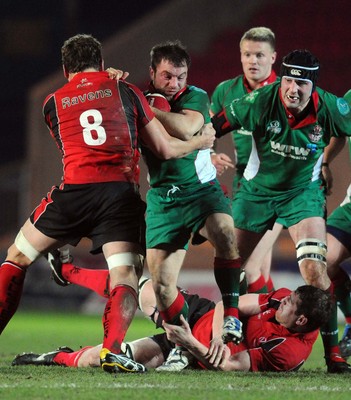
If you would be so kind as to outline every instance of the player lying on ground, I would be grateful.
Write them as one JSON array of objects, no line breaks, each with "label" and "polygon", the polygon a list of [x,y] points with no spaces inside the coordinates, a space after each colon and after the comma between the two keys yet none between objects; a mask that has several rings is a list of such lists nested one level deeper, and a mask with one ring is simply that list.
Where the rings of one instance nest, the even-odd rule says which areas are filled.
[{"label": "player lying on ground", "polygon": [[[155,368],[163,363],[173,346],[174,342],[187,348],[193,357],[192,366],[218,370],[263,371],[295,371],[301,367],[312,351],[312,347],[318,336],[318,328],[328,320],[331,308],[331,296],[323,290],[308,285],[302,286],[294,291],[282,288],[269,294],[245,294],[240,296],[239,309],[244,325],[244,340],[239,346],[232,343],[224,345],[221,339],[221,331],[223,320],[223,311],[221,302],[216,305],[210,300],[194,295],[184,294],[189,304],[189,318],[187,322],[183,319],[181,327],[162,323],[156,308],[156,301],[151,281],[144,278],[140,283],[139,303],[140,309],[155,322],[157,327],[163,326],[167,332],[123,344],[123,348],[128,356],[149,368]],[[77,351],[64,347],[51,352],[42,354],[26,353],[16,356],[11,365],[58,365],[74,367],[100,367],[100,353],[102,345],[93,347],[85,347]],[[68,275],[75,276],[75,284],[82,282],[85,287],[93,287],[88,283],[91,279],[96,282],[94,290],[103,296],[108,274],[103,270],[87,270],[66,262],[59,273],[63,283]],[[112,366],[116,372],[121,370]]]}]

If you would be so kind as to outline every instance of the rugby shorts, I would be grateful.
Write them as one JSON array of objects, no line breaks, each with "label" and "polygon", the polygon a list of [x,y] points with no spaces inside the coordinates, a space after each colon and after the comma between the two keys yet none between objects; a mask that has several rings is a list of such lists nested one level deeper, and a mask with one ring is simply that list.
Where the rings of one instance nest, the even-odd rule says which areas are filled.
[{"label": "rugby shorts", "polygon": [[319,217],[326,218],[326,200],[325,189],[320,181],[313,182],[305,188],[292,191],[283,192],[278,194],[266,193],[250,183],[251,182],[243,179],[239,190],[232,202],[234,223],[235,227],[253,232],[260,233],[272,228],[276,221],[288,228],[307,218],[314,217]]},{"label": "rugby shorts", "polygon": [[102,245],[115,241],[125,241],[140,244],[144,252],[145,246],[145,202],[141,199],[137,185],[125,182],[107,182],[103,183],[83,184],[74,184],[54,186],[33,212],[30,217],[31,222],[44,234],[63,243],[76,246],[84,236],[92,240],[92,246],[91,253],[96,254],[102,252]]},{"label": "rugby shorts", "polygon": [[174,246],[177,249],[187,249],[189,240],[193,233],[192,244],[199,244],[207,240],[198,233],[198,232],[204,225],[209,216],[216,213],[223,213],[232,216],[231,207],[231,201],[224,194],[219,182],[216,180],[202,184],[198,184],[186,187],[179,186],[156,188],[152,188],[148,191],[146,199],[147,204],[146,221],[146,248],[153,248],[165,244]]},{"label": "rugby shorts", "polygon": [[327,232],[331,234],[343,244],[348,250],[351,254],[351,203],[347,203],[338,207],[331,213],[327,219]]}]

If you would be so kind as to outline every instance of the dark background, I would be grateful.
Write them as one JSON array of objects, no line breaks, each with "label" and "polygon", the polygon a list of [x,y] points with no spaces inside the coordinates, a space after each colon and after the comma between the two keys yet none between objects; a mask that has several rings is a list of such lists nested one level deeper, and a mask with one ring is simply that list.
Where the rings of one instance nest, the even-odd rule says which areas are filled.
[{"label": "dark background", "polygon": [[94,35],[101,41],[124,28],[134,20],[146,14],[165,1],[159,0],[122,0],[107,2],[100,2],[88,0],[0,0],[0,66],[1,86],[0,109],[1,131],[0,166],[12,161],[20,160],[25,156],[26,140],[25,135],[27,91],[29,87],[35,84],[51,73],[58,70],[61,64],[60,49],[65,39],[77,33],[86,33]]},{"label": "dark background", "polygon": [[[203,39],[214,24],[213,13],[221,21],[224,13],[219,4],[206,0],[201,1],[201,8],[208,18],[201,26],[200,35],[192,35],[200,32],[193,22],[199,18],[197,6],[199,2],[174,0],[113,0],[109,2],[86,0],[0,0],[0,61],[1,85],[0,108],[1,131],[0,154],[0,254],[3,259],[19,228],[29,214],[23,212],[26,198],[24,189],[29,180],[26,174],[32,166],[29,159],[29,120],[38,119],[45,129],[38,111],[34,116],[29,111],[31,104],[37,111],[41,107],[34,103],[30,104],[29,89],[48,79],[56,79],[61,64],[60,49],[65,39],[78,33],[92,34],[103,43],[112,36],[124,30],[133,23],[142,22],[138,26],[143,27],[142,18],[160,6],[179,10],[179,2],[183,5],[181,17],[176,18],[170,13],[164,26],[156,26],[156,35],[150,38],[151,32],[147,32],[144,37],[153,44],[162,36],[173,39],[171,28],[177,25],[188,35],[184,38],[180,37],[191,50],[192,64],[188,82],[206,90],[210,94],[219,82],[241,73],[239,41],[243,33],[253,26],[268,26],[276,33],[278,57],[276,68],[278,74],[281,57],[294,48],[307,48],[320,58],[322,67],[319,85],[329,91],[341,96],[350,88],[350,55],[351,29],[350,24],[351,0],[342,0],[309,2],[305,0],[230,0],[235,14],[227,13],[230,24],[226,29],[217,32],[204,47],[199,46],[199,36]],[[69,306],[77,308],[91,293],[73,285],[62,289],[49,280],[50,271],[45,260],[41,259],[28,271],[22,306],[54,308]],[[212,248],[207,244],[196,249],[191,248],[180,278],[187,278],[185,271],[195,269],[195,273],[183,284],[189,289],[196,284],[196,291],[205,290],[204,294],[210,296],[211,290],[218,290],[212,283]],[[294,248],[290,238],[284,231],[274,249],[272,272],[292,272],[292,276],[299,277]],[[331,210],[342,201],[350,178],[349,157],[347,153],[343,158],[338,157],[332,165],[335,181],[335,190],[332,197]],[[85,243],[74,251],[75,261],[82,266],[106,268],[104,260],[100,257],[89,258],[89,244]],[[43,171],[53,174],[49,164],[38,157],[39,174],[33,174],[37,181],[43,180]],[[39,143],[38,150],[45,160],[52,156]],[[134,42],[131,51],[133,56],[140,49],[141,43]],[[227,175],[223,181],[230,189],[232,177]],[[243,8],[251,8],[251,17],[246,19]],[[284,286],[293,279],[282,275]],[[231,144],[221,150],[231,155]],[[136,65],[132,56],[125,67]],[[140,84],[132,73],[131,82]],[[27,184],[34,192],[32,182]],[[281,282],[276,279],[275,283],[279,287]],[[94,305],[99,301],[86,302]],[[55,182],[50,177],[50,185]],[[51,187],[45,184],[45,190]],[[46,194],[40,190],[40,196]],[[118,62],[113,66],[120,67]]]}]

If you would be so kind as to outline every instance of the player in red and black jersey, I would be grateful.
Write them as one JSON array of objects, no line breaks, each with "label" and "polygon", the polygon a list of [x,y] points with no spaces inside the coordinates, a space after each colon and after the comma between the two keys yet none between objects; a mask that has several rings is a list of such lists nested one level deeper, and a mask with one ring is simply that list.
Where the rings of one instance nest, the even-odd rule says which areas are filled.
[{"label": "player in red and black jersey", "polygon": [[45,99],[43,110],[45,121],[62,155],[63,175],[61,185],[53,187],[24,224],[7,254],[6,261],[0,266],[0,333],[5,327],[18,307],[27,268],[41,256],[64,244],[77,245],[83,236],[92,240],[92,253],[103,252],[109,269],[110,283],[109,297],[103,318],[104,334],[104,348],[101,354],[101,365],[105,371],[143,372],[145,368],[141,365],[130,361],[122,355],[120,347],[137,307],[138,279],[142,273],[145,251],[144,238],[145,224],[144,219],[145,205],[139,194],[139,147],[140,141],[162,158],[181,157],[197,149],[209,148],[213,143],[212,133],[200,135],[186,142],[169,136],[154,114],[144,96],[138,88],[124,81],[109,79],[108,73],[103,71],[103,62],[100,43],[90,35],[76,35],[65,42],[61,50],[64,73],[69,82]]},{"label": "player in red and black jersey", "polygon": [[[187,323],[183,317],[181,326],[163,323],[167,332],[123,344],[122,349],[132,359],[150,368],[157,368],[168,355],[175,343],[180,344],[190,352],[189,359],[194,359],[190,366],[216,370],[237,371],[272,371],[277,372],[298,370],[307,359],[318,336],[318,329],[329,317],[332,305],[330,294],[318,288],[306,285],[294,291],[287,289],[280,289],[269,294],[245,294],[239,297],[239,305],[240,317],[244,324],[244,341],[238,345],[231,343],[224,345],[221,339],[221,330],[223,322],[223,306],[221,302],[216,305],[210,300],[181,291],[189,305],[189,317]],[[99,356],[101,345],[94,347],[85,347],[77,351],[65,347],[43,354],[25,353],[17,356],[11,365],[59,365],[73,367],[99,367]],[[106,297],[105,286],[107,276],[106,271],[81,269],[67,262],[61,270],[61,279],[71,279],[73,283],[85,286]],[[142,279],[140,283],[139,304],[140,309],[155,322],[157,327],[162,326],[162,320],[156,306],[156,299],[150,279]]]}]

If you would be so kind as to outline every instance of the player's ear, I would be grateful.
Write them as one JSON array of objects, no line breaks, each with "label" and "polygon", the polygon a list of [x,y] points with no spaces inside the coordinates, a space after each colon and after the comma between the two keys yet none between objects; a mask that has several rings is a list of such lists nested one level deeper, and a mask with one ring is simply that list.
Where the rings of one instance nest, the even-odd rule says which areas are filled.
[{"label": "player's ear", "polygon": [[154,70],[150,65],[149,69],[149,73],[151,81],[152,81],[154,80],[155,72]]},{"label": "player's ear", "polygon": [[306,325],[308,321],[307,316],[306,318],[303,314],[301,315],[300,315],[296,321],[296,325],[301,326],[302,326]]},{"label": "player's ear", "polygon": [[271,60],[272,62],[270,63],[274,64],[277,58],[277,52],[273,52],[272,55]]}]

